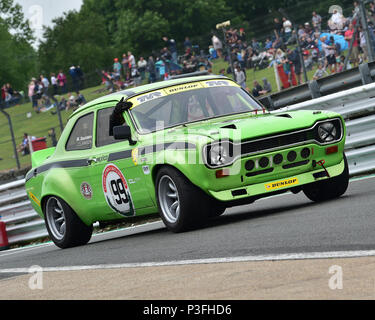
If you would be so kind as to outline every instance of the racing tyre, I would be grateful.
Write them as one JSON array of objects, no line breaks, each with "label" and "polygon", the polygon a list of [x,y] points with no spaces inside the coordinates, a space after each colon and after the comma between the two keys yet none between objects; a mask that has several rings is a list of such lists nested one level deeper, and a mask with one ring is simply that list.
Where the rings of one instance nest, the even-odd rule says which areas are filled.
[{"label": "racing tyre", "polygon": [[221,204],[217,201],[212,201],[211,204],[208,214],[209,214],[209,218],[213,218],[221,216],[225,212],[226,208],[227,207]]},{"label": "racing tyre", "polygon": [[156,196],[160,215],[164,223],[169,230],[176,233],[190,230],[199,226],[207,220],[209,210],[210,198],[204,192],[194,185],[179,171],[172,167],[163,167],[158,171],[156,178]]},{"label": "racing tyre", "polygon": [[50,237],[55,244],[57,246],[63,249],[83,245],[89,241],[91,237],[93,229],[92,226],[88,226],[83,223],[72,209],[65,201],[60,198],[55,196],[51,196],[46,200],[44,207],[45,222]]},{"label": "racing tyre", "polygon": [[344,153],[344,157],[345,167],[343,173],[333,178],[309,184],[304,187],[303,191],[308,198],[313,201],[318,202],[334,199],[339,197],[345,193],[348,187],[349,181],[349,170],[347,160]]}]

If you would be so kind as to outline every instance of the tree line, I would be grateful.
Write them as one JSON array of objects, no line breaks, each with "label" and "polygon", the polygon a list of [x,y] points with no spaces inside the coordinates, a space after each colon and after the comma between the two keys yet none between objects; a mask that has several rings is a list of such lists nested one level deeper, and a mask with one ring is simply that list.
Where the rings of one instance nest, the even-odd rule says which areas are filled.
[{"label": "tree line", "polygon": [[217,32],[219,36],[223,35],[215,29],[216,24],[230,19],[234,28],[244,27],[249,41],[253,36],[258,38],[272,33],[274,17],[283,17],[278,9],[282,8],[286,11],[293,23],[301,23],[311,20],[311,12],[316,11],[323,16],[328,14],[328,7],[333,4],[340,5],[347,10],[352,9],[352,1],[344,0],[262,0],[151,0],[84,0],[80,11],[69,11],[53,21],[53,26],[44,28],[43,38],[37,50],[33,46],[35,39],[22,13],[21,7],[12,0],[0,0],[0,83],[12,82],[14,88],[25,87],[32,76],[42,73],[48,75],[61,69],[66,72],[71,65],[80,65],[85,72],[92,72],[110,66],[114,57],[119,57],[125,52],[131,51],[137,56],[146,56],[157,53],[165,44],[161,37],[166,36],[175,39],[181,52],[184,40],[187,35],[194,44],[200,45],[201,49],[207,50],[213,32]]}]

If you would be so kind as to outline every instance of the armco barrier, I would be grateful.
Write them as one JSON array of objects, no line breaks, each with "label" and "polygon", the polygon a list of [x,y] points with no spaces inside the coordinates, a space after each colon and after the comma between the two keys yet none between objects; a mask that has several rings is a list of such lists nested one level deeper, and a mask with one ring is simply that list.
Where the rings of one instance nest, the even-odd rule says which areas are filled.
[{"label": "armco barrier", "polygon": [[310,100],[286,107],[271,112],[278,113],[280,112],[306,109],[313,110],[328,110],[340,113],[346,121],[347,133],[345,149],[349,165],[349,170],[351,175],[355,175],[375,170],[375,82],[364,86],[354,88],[318,98]]},{"label": "armco barrier", "polygon": [[[335,111],[343,115],[346,120],[347,134],[345,149],[349,165],[349,171],[352,176],[371,171],[375,169],[375,83],[373,83],[304,102],[274,111],[272,113],[303,109],[320,110],[330,110]],[[0,186],[0,220],[6,224],[6,230],[8,239],[10,245],[21,242],[40,238],[48,236],[43,219],[40,218],[32,208],[30,203],[27,198],[24,186],[26,180],[20,180]]]},{"label": "armco barrier", "polygon": [[32,207],[30,202],[27,197],[25,189],[25,179],[8,183],[0,186],[0,219],[6,226],[7,239],[10,245],[25,241],[37,239],[48,236],[48,233],[45,226],[44,220],[40,218]]},{"label": "armco barrier", "polygon": [[326,77],[316,80],[312,80],[307,83],[278,92],[264,97],[260,97],[259,101],[263,104],[270,110],[274,110],[309,100],[325,96],[357,87],[372,83],[375,79],[375,61],[367,64],[362,64],[358,67],[339,73],[330,75]]}]

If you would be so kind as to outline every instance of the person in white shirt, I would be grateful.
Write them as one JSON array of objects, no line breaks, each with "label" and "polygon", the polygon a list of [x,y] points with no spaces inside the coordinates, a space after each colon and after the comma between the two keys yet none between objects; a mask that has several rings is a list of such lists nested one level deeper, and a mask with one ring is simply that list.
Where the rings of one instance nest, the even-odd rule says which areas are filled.
[{"label": "person in white shirt", "polygon": [[246,89],[246,77],[243,70],[242,71],[240,66],[237,66],[235,69],[235,74],[236,82],[244,89]]},{"label": "person in white shirt", "polygon": [[291,36],[292,32],[292,23],[288,19],[284,17],[282,20],[283,20],[284,37],[284,41],[287,42]]},{"label": "person in white shirt", "polygon": [[51,83],[53,90],[53,95],[56,95],[58,92],[58,84],[57,79],[54,72],[53,74],[52,72],[51,76],[50,81],[51,79]]},{"label": "person in white shirt", "polygon": [[138,70],[139,74],[140,72],[141,80],[142,80],[146,79],[145,78],[147,63],[147,61],[142,57],[141,56],[137,64]]},{"label": "person in white shirt", "polygon": [[212,44],[217,53],[220,59],[222,56],[222,43],[219,38],[215,35],[213,35],[212,38]]},{"label": "person in white shirt", "polygon": [[48,79],[42,75],[41,74],[40,78],[43,85],[43,92],[44,94],[48,94],[48,90],[50,83]]},{"label": "person in white shirt", "polygon": [[129,67],[132,68],[136,67],[136,62],[134,56],[135,55],[131,55],[133,54],[129,51],[128,53],[128,57]]},{"label": "person in white shirt", "polygon": [[320,32],[321,28],[321,24],[322,20],[321,16],[314,11],[313,13],[312,11],[312,23],[314,28],[319,30]]}]

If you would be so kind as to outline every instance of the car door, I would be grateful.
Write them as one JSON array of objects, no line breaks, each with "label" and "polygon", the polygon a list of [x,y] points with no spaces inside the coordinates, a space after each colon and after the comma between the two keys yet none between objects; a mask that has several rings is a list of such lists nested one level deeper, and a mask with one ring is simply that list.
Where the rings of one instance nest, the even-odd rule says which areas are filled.
[{"label": "car door", "polygon": [[65,169],[60,174],[60,183],[65,183],[65,186],[69,186],[70,190],[71,198],[65,200],[77,209],[81,215],[91,215],[95,208],[93,193],[92,180],[90,174],[90,169],[88,165],[88,159],[92,156],[94,119],[94,112],[90,112],[83,115],[77,119],[72,128],[66,143],[64,156],[61,162],[61,167]]},{"label": "car door", "polygon": [[131,146],[128,141],[118,141],[109,135],[109,119],[114,107],[112,102],[104,105],[96,112],[95,131],[95,144],[94,153],[91,159],[89,159],[91,170],[91,176],[96,190],[100,193],[97,198],[97,211],[105,213],[107,219],[114,213],[127,217],[135,215],[137,209],[145,208],[154,206],[150,196],[145,186],[144,174],[141,166],[138,166],[134,155],[137,151],[137,145]]}]

